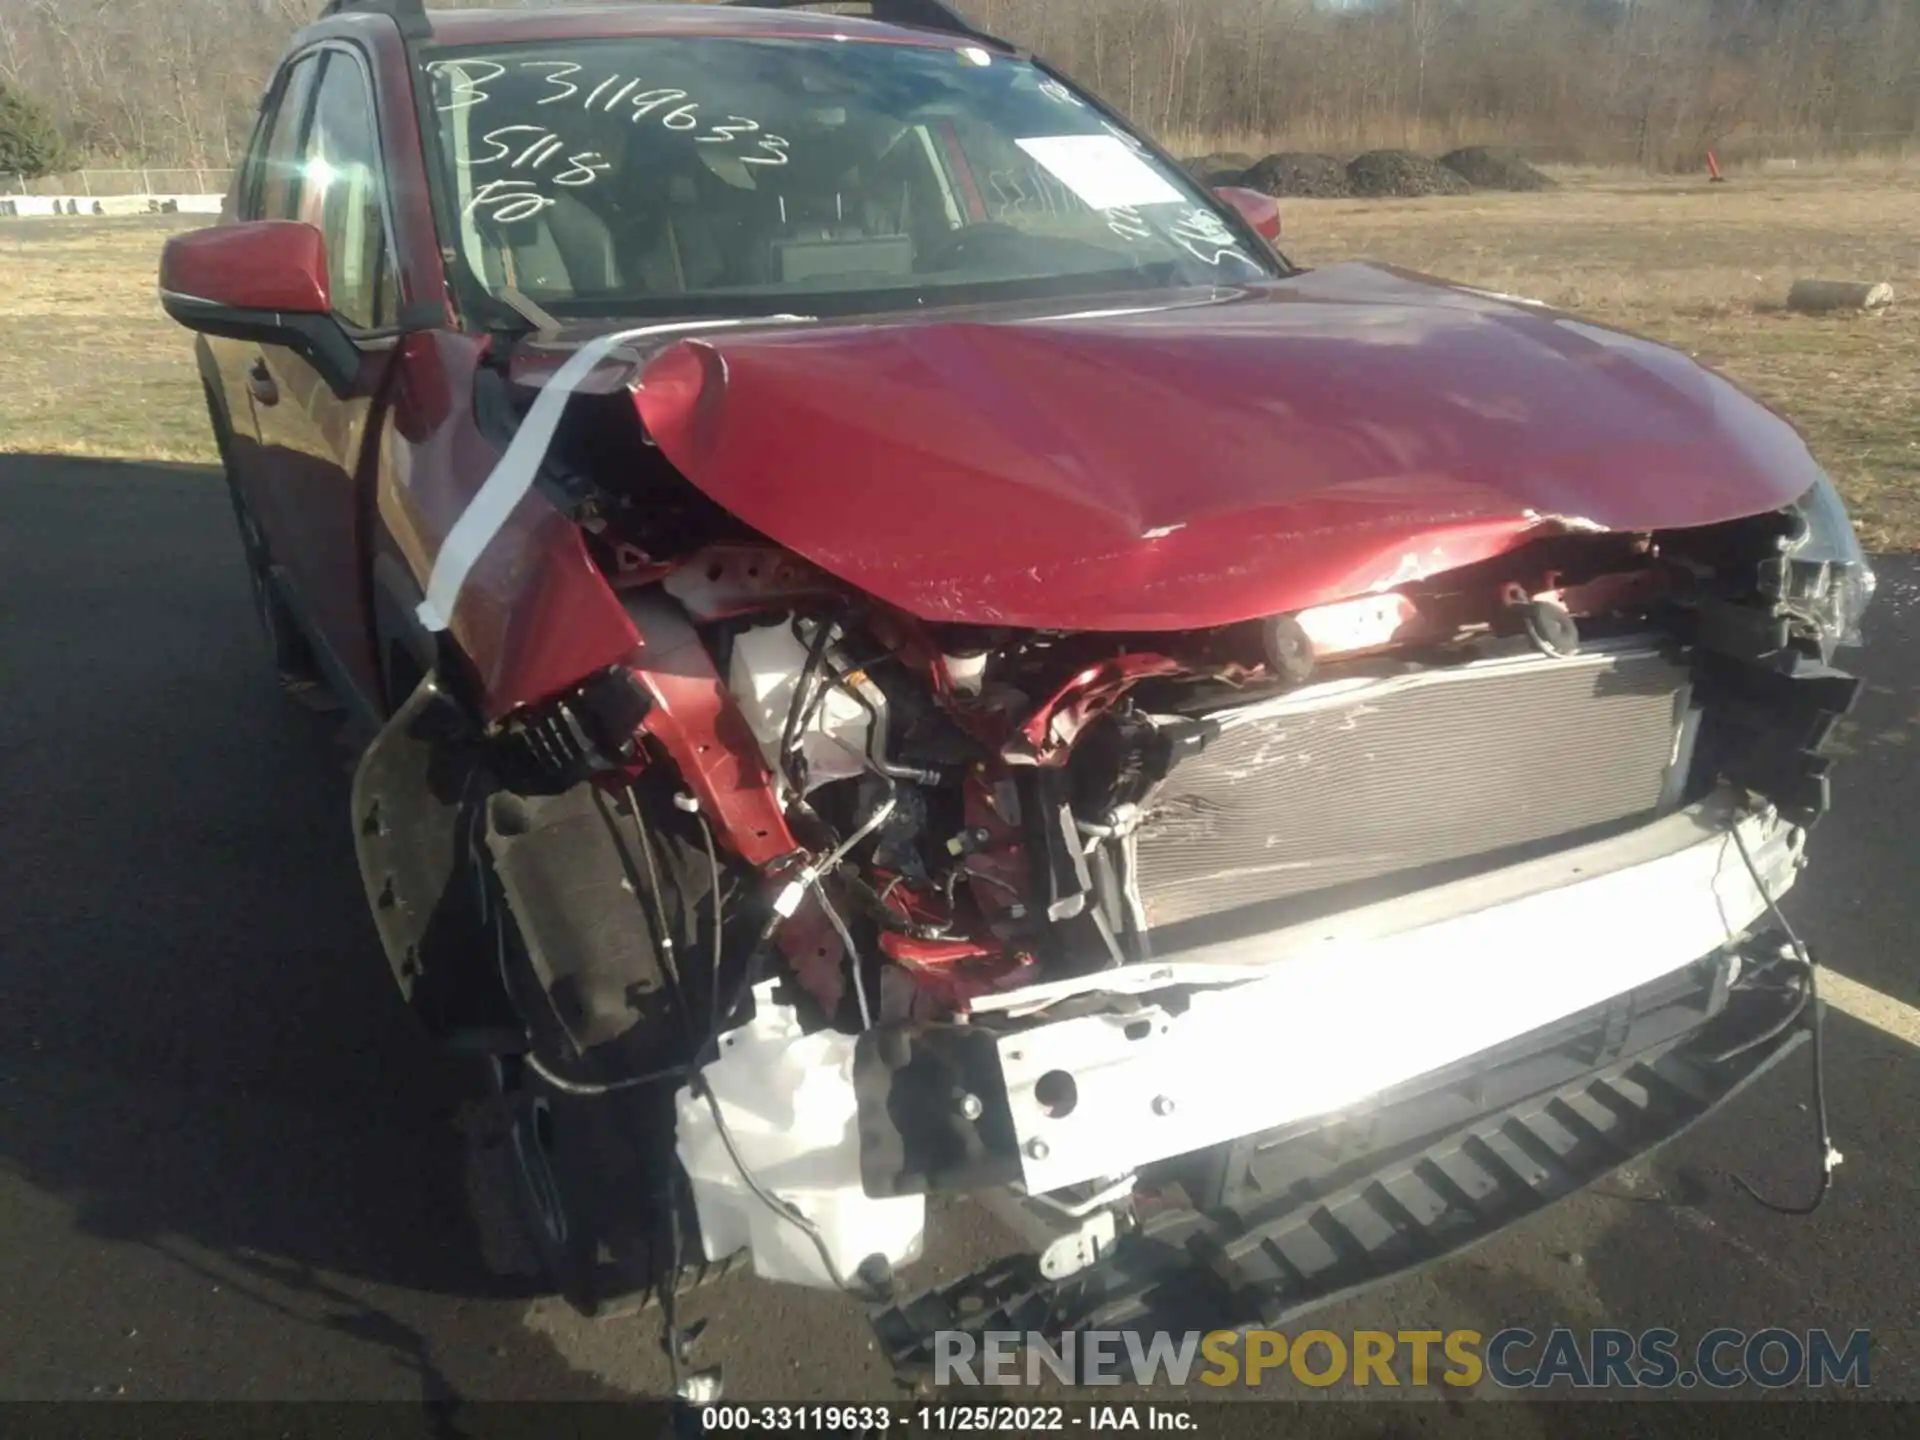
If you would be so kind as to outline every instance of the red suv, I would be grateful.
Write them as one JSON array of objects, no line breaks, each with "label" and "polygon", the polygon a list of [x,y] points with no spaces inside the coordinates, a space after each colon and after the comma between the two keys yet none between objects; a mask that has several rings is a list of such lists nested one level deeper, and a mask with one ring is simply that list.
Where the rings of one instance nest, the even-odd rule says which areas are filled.
[{"label": "red suv", "polygon": [[[746,1256],[761,1277],[862,1293],[895,1360],[924,1361],[936,1330],[1267,1324],[1499,1230],[1674,1133],[1806,1038],[1814,965],[1775,907],[1827,802],[1822,740],[1857,684],[1835,668],[1874,583],[1837,495],[1788,423],[1678,352],[1523,301],[1359,262],[1303,271],[1280,256],[1271,200],[1208,193],[1097,98],[930,0],[876,0],[867,19],[771,3],[423,13],[416,0],[337,0],[278,67],[221,226],[170,240],[159,279],[166,310],[191,330],[274,661],[290,687],[340,702],[366,733],[350,815],[372,912],[402,995],[438,1043],[485,1059],[531,1232],[558,1286],[585,1308]],[[1021,1239],[1006,1263],[911,1300],[895,1274],[921,1254],[929,1194],[975,1194]]]}]

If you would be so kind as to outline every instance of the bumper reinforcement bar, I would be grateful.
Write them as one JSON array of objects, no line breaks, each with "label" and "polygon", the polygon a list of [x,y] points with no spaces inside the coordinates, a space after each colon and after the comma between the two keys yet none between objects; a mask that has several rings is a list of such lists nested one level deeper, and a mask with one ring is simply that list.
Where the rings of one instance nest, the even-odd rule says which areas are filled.
[{"label": "bumper reinforcement bar", "polygon": [[871,1316],[876,1336],[897,1369],[910,1374],[932,1366],[936,1332],[1021,1332],[1050,1337],[1086,1330],[1189,1331],[1285,1325],[1304,1313],[1451,1257],[1540,1212],[1677,1136],[1797,1048],[1809,1033],[1798,1027],[1727,1062],[1709,1062],[1683,1042],[1656,1055],[1644,1053],[1477,1119],[1415,1149],[1399,1149],[1370,1172],[1312,1200],[1289,1194],[1211,1214],[1184,1207],[1148,1214],[1097,1265],[1057,1284],[1043,1280],[1031,1256],[1015,1257]]}]

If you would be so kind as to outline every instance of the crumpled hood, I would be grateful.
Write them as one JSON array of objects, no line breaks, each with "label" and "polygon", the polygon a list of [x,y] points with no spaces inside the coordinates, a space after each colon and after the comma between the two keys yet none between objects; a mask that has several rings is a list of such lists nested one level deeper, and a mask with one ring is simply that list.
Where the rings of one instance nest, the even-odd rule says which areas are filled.
[{"label": "crumpled hood", "polygon": [[1673,350],[1531,305],[1380,267],[1348,263],[1219,299],[1133,312],[712,332],[670,344],[642,368],[635,393],[646,429],[689,481],[750,525],[853,585],[927,620],[1063,629],[1174,629],[1222,624],[1390,587],[1488,557],[1555,529],[1645,531],[1717,522],[1786,505],[1817,482],[1819,469],[1791,427],[1726,381]]}]

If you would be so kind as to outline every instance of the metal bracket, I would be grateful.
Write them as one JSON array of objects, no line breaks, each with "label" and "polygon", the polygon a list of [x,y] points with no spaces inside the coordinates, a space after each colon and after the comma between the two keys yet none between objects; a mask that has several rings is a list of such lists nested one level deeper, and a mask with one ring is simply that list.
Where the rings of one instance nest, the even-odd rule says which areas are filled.
[{"label": "metal bracket", "polygon": [[1113,1249],[1120,1232],[1120,1217],[1130,1206],[1135,1180],[1130,1174],[1076,1201],[1047,1196],[1029,1196],[1019,1187],[999,1187],[978,1193],[976,1198],[997,1218],[1022,1237],[1037,1253],[1040,1274],[1047,1282],[1063,1281],[1092,1267]]}]

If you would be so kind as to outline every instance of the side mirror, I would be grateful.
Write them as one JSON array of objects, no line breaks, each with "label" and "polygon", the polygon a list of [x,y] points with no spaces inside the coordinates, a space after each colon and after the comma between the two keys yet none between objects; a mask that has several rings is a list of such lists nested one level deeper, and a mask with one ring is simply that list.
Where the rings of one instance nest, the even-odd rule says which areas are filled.
[{"label": "side mirror", "polygon": [[1280,206],[1276,198],[1256,190],[1234,186],[1216,187],[1214,194],[1234,208],[1262,238],[1271,243],[1278,243],[1282,233]]},{"label": "side mirror", "polygon": [[161,306],[173,320],[199,333],[288,347],[308,360],[337,395],[350,394],[359,373],[361,354],[332,312],[324,237],[317,227],[302,222],[267,219],[186,232],[169,239],[163,248],[158,276]]}]

